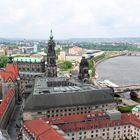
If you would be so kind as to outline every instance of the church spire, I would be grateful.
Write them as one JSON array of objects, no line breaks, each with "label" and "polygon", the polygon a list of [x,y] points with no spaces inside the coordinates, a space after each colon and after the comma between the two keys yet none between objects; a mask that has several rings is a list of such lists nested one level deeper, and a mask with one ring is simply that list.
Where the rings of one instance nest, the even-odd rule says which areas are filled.
[{"label": "church spire", "polygon": [[53,39],[52,28],[50,31],[50,40],[52,40]]},{"label": "church spire", "polygon": [[57,77],[57,73],[56,58],[55,46],[56,46],[54,39],[53,40],[52,29],[50,32],[50,38],[48,42],[47,55],[47,69],[46,73],[47,71],[46,75],[49,77]]}]

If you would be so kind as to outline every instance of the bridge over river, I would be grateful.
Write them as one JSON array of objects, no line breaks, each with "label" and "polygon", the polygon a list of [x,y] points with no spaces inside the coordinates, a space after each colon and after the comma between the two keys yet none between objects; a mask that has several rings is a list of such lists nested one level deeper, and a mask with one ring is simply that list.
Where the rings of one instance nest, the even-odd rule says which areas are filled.
[{"label": "bridge over river", "polygon": [[121,93],[131,91],[139,91],[140,89],[140,85],[130,85],[128,86],[123,86],[115,87],[111,87],[113,88],[115,93]]},{"label": "bridge over river", "polygon": [[[120,94],[125,92],[129,92],[130,90],[130,92],[135,91],[137,92],[140,91],[140,85],[130,85],[124,86],[120,86],[108,80],[104,80],[103,84],[104,82],[104,86],[105,85],[108,87],[112,88],[116,94]],[[102,86],[101,83],[100,85]]]}]

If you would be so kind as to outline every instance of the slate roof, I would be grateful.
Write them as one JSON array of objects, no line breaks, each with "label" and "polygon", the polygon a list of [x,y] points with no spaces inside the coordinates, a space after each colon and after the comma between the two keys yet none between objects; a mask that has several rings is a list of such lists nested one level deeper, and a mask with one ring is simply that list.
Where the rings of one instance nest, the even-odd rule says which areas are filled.
[{"label": "slate roof", "polygon": [[27,99],[25,103],[25,107],[24,110],[27,111],[44,110],[49,109],[47,108],[65,107],[75,106],[84,105],[95,105],[109,103],[114,102],[113,95],[112,97],[113,91],[110,89],[97,89],[95,90],[83,91],[68,93],[51,94],[46,94],[38,95],[30,94],[30,95]]}]

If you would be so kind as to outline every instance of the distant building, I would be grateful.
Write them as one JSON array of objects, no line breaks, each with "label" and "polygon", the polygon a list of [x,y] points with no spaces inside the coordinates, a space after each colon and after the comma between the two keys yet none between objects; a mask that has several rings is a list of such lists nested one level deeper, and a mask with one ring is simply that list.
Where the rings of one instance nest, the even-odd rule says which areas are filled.
[{"label": "distant building", "polygon": [[30,57],[40,58],[44,59],[42,58],[46,58],[47,54],[44,52],[40,52],[30,55]]},{"label": "distant building", "polygon": [[5,56],[6,55],[5,50],[0,50],[0,56]]},{"label": "distant building", "polygon": [[10,48],[8,46],[4,44],[0,44],[0,50],[6,50]]},{"label": "distant building", "polygon": [[38,45],[36,44],[34,44],[33,48],[34,48],[33,52],[36,53],[38,52]]},{"label": "distant building", "polygon": [[34,52],[34,47],[24,46],[20,47],[19,48],[19,53],[22,54],[30,54]]},{"label": "distant building", "polygon": [[70,48],[69,49],[69,54],[78,55],[82,55],[83,53],[83,49],[77,46]]},{"label": "distant building", "polygon": [[66,60],[73,62],[80,62],[82,57],[82,55],[80,55],[68,54],[64,51],[60,51],[60,55],[58,56],[58,60],[63,60],[61,61]]},{"label": "distant building", "polygon": [[8,56],[13,54],[13,51],[11,50],[6,50],[6,55]]}]

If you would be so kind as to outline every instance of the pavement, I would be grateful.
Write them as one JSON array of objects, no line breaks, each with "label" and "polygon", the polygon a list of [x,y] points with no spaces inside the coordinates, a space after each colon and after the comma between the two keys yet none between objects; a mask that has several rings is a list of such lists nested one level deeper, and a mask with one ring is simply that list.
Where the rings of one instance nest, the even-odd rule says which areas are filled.
[{"label": "pavement", "polygon": [[20,122],[22,114],[21,107],[23,105],[17,105],[14,113],[9,123],[8,130],[8,134],[9,134],[11,139],[14,140],[18,140],[18,138],[17,133],[19,132],[19,128],[18,127],[20,124]]},{"label": "pavement", "polygon": [[138,105],[139,103],[132,100],[131,99],[121,98],[123,103],[123,104],[128,105]]}]

